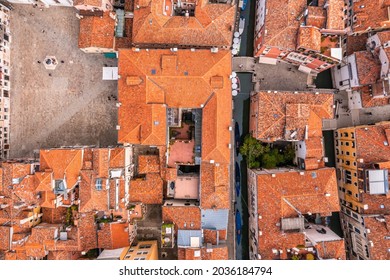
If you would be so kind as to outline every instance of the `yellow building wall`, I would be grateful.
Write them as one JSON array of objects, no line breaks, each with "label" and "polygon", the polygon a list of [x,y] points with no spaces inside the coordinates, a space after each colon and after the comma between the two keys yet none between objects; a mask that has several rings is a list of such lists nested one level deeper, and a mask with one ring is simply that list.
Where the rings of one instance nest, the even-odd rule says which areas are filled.
[{"label": "yellow building wall", "polygon": [[157,240],[153,240],[151,241],[141,241],[136,245],[124,248],[124,249],[120,257],[120,260],[137,260],[141,259],[148,260],[158,260],[158,247]]},{"label": "yellow building wall", "polygon": [[[338,181],[339,187],[341,187],[341,191],[345,197],[345,201],[353,205],[349,207],[356,211],[358,211],[362,204],[360,201],[360,193],[358,187],[358,175],[357,162],[356,149],[355,128],[345,128],[336,130],[335,141],[336,163],[337,168],[341,170],[341,180]],[[347,173],[350,173],[349,179],[347,181]]]}]

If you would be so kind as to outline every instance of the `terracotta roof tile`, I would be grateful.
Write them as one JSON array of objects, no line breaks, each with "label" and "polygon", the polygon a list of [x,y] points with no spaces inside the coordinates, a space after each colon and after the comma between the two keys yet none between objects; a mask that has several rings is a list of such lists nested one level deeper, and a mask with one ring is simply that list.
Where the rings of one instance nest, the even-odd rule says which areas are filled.
[{"label": "terracotta roof tile", "polygon": [[[88,213],[80,213],[77,219],[77,230],[76,243],[72,242],[68,242],[72,249],[73,245],[78,245],[78,251],[87,251],[91,249],[97,248],[97,234],[96,236],[97,227],[95,221],[95,215],[93,211]],[[65,248],[67,242],[64,242]]]},{"label": "terracotta roof tile", "polygon": [[82,166],[83,158],[83,154],[81,150],[71,149],[54,149],[50,150],[40,150],[40,170],[44,172],[47,168],[53,170],[53,179],[65,179],[66,177],[67,188],[70,189],[74,187],[78,180],[78,177]]},{"label": "terracotta roof tile", "polygon": [[324,259],[338,259],[345,260],[346,258],[346,253],[345,255],[346,250],[345,247],[344,240],[334,240],[336,241],[319,242],[316,247],[320,257]]},{"label": "terracotta roof tile", "polygon": [[48,255],[48,260],[77,260],[81,255],[81,253],[79,252],[61,251],[50,251]]},{"label": "terracotta roof tile", "polygon": [[312,6],[308,6],[308,14],[306,18],[306,25],[309,26],[314,26],[320,28],[324,28],[326,24],[327,11],[322,7]]},{"label": "terracotta roof tile", "polygon": [[9,226],[0,226],[0,250],[10,250],[11,248],[11,227]]},{"label": "terracotta roof tile", "polygon": [[306,49],[315,51],[320,52],[321,48],[321,34],[318,28],[317,27],[305,26],[300,26],[299,29],[298,33],[298,37],[297,48],[301,47]]},{"label": "terracotta roof tile", "polygon": [[[80,209],[81,212],[98,211],[108,211],[108,190],[106,190],[106,181],[99,178],[95,177],[92,171],[81,171],[81,180],[79,189]],[[101,180],[101,189],[98,190],[96,187],[96,182],[97,178]]]},{"label": "terracotta roof tile", "polygon": [[364,163],[385,162],[390,159],[390,146],[385,146],[385,142],[388,142],[389,140],[386,135],[386,129],[390,128],[390,122],[384,122],[376,125],[366,126],[361,126],[356,128],[355,139],[356,137],[356,157],[364,159]]},{"label": "terracotta roof tile", "polygon": [[[208,252],[207,248],[193,249],[195,248],[178,248],[178,259],[181,260],[228,260],[228,249],[226,245],[223,246],[214,246],[213,245],[212,250],[208,250],[211,252]],[[194,255],[199,254],[199,257]]]},{"label": "terracotta roof tile", "polygon": [[345,26],[344,21],[344,12],[343,10],[345,5],[344,0],[330,0],[328,1],[327,12],[327,22],[326,27],[327,29],[338,30],[344,30]]},{"label": "terracotta roof tile", "polygon": [[124,168],[125,164],[125,148],[121,147],[119,148],[114,148],[110,149],[109,168]]},{"label": "terracotta roof tile", "polygon": [[148,44],[152,45],[195,46],[212,46],[227,47],[231,45],[232,37],[232,29],[234,22],[236,6],[228,4],[213,4],[209,3],[205,0],[197,1],[194,17],[173,16],[165,14],[163,1],[155,0],[146,2],[144,1],[136,1],[135,6],[140,8],[134,10],[133,42],[137,45],[143,45]]},{"label": "terracotta roof tile", "polygon": [[95,47],[100,48],[113,49],[114,47],[115,20],[110,16],[110,12],[104,12],[103,17],[91,16],[85,16],[80,19],[79,44],[79,48],[83,49],[84,48]]},{"label": "terracotta roof tile", "polygon": [[159,156],[157,155],[139,155],[138,158],[138,173],[142,174],[151,173],[159,173],[160,171],[160,167]]},{"label": "terracotta roof tile", "polygon": [[354,36],[347,36],[347,44],[346,42],[347,50],[347,57],[355,52],[361,51],[365,51],[367,49],[366,45],[367,43],[368,35],[366,34],[360,34],[362,35]]},{"label": "terracotta roof tile", "polygon": [[145,178],[140,178],[134,179],[130,181],[130,199],[129,197],[130,202],[141,202],[145,204],[162,204],[163,200],[163,182],[159,174],[153,173],[148,173]]},{"label": "terracotta roof tile", "polygon": [[[231,117],[231,85],[228,81],[231,71],[231,54],[227,51],[220,51],[216,54],[206,50],[198,50],[194,52],[187,50],[180,50],[174,54],[168,50],[153,50],[136,52],[131,50],[119,50],[119,75],[125,78],[118,81],[120,107],[118,113],[120,129],[118,135],[118,141],[122,143],[157,145],[166,145],[166,107],[181,108],[200,108],[204,105],[202,137],[203,146],[202,147],[203,159],[228,162],[230,152],[228,148],[229,126]],[[223,88],[211,88],[211,81],[214,76],[223,77]],[[142,82],[137,85],[129,85],[125,80],[129,77],[139,77]],[[167,64],[178,64],[174,67],[167,66]],[[170,57],[163,60],[166,55]],[[128,121],[131,117],[132,123]]]},{"label": "terracotta roof tile", "polygon": [[[287,248],[291,248],[304,243],[305,237],[304,233],[292,233],[284,234],[276,224],[280,223],[282,218],[298,217],[296,209],[303,214],[312,213],[328,214],[331,212],[338,212],[339,210],[336,176],[334,168],[325,168],[310,172],[305,172],[302,176],[299,171],[281,172],[276,172],[275,178],[272,175],[272,170],[265,172],[257,171],[257,203],[258,213],[262,218],[258,220],[258,226],[263,235],[259,238],[258,249],[262,259],[273,259],[275,255],[271,252],[273,248],[281,248],[285,252]],[[326,192],[330,196],[325,196]],[[291,205],[295,208],[294,210]]]},{"label": "terracotta roof tile", "polygon": [[42,218],[42,222],[52,224],[60,224],[65,223],[65,218],[67,210],[68,209],[64,207],[54,208],[47,208],[43,207],[42,210],[42,214],[43,214]]},{"label": "terracotta roof tile", "polygon": [[205,209],[217,208],[218,209],[230,209],[229,183],[229,164],[220,164],[217,167],[215,164],[205,163],[205,162],[201,164],[201,207]]},{"label": "terracotta roof tile", "polygon": [[353,32],[367,32],[369,27],[373,30],[384,28],[390,24],[387,9],[388,4],[380,1],[364,0],[360,0],[359,2],[355,2],[352,4],[353,16],[356,16],[356,20],[353,20],[352,27]]},{"label": "terracotta roof tile", "polygon": [[[165,222],[171,222],[175,223],[175,227],[176,231],[179,229],[183,229],[201,230],[201,212],[199,207],[193,206],[162,206],[162,220]],[[191,228],[191,223],[193,225]]]},{"label": "terracotta roof tile", "polygon": [[292,0],[268,0],[266,3],[266,9],[269,11],[265,17],[264,33],[265,32],[263,42],[264,45],[276,46],[289,49],[295,49],[297,44],[297,36],[300,22],[297,18],[305,11],[308,2],[304,0],[290,1]]},{"label": "terracotta roof tile", "polygon": [[74,0],[73,3],[74,6],[83,5],[93,6],[97,7],[101,7],[102,5],[102,0]]},{"label": "terracotta roof tile", "polygon": [[306,92],[292,93],[294,92],[260,92],[251,97],[252,101],[251,106],[251,116],[257,113],[257,117],[252,117],[250,124],[250,130],[254,131],[253,136],[260,140],[267,141],[273,141],[283,139],[288,139],[292,132],[287,130],[293,130],[297,131],[296,135],[293,139],[304,140],[305,126],[309,124],[309,135],[312,129],[316,131],[322,131],[322,123],[317,123],[309,120],[314,117],[319,121],[324,118],[328,119],[333,118],[333,93],[323,93],[317,94]]},{"label": "terracotta roof tile", "polygon": [[116,249],[126,247],[130,245],[129,240],[129,229],[128,231],[129,224],[125,223],[110,223],[106,224],[102,223],[98,232],[98,247],[106,249]]},{"label": "terracotta roof tile", "polygon": [[380,77],[381,63],[380,65],[379,59],[375,57],[368,51],[360,51],[353,54],[355,54],[357,71],[358,76],[360,85],[366,85],[375,83]]},{"label": "terracotta roof tile", "polygon": [[53,173],[51,172],[36,172],[34,176],[35,176],[35,179],[36,191],[51,191],[53,190],[52,185],[52,177]]},{"label": "terracotta roof tile", "polygon": [[364,222],[367,229],[370,229],[370,231],[367,235],[367,239],[373,242],[373,246],[369,246],[370,259],[375,260],[389,260],[390,258],[388,250],[390,247],[390,240],[385,238],[385,237],[390,235],[389,228],[389,221],[390,217],[386,215],[380,218],[384,218],[385,222],[380,221],[376,219],[381,217],[365,217]]}]

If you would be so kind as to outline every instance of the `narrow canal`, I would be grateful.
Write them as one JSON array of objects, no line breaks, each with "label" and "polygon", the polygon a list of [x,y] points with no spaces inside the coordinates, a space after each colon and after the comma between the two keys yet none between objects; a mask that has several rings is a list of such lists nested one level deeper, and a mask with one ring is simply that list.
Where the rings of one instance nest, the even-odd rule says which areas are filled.
[{"label": "narrow canal", "polygon": [[[240,185],[240,191],[236,201],[237,201],[236,208],[240,213],[241,223],[242,226],[240,231],[241,239],[239,244],[237,241],[236,259],[245,260],[249,259],[248,224],[248,211],[247,202],[248,198],[247,183],[247,164],[240,154],[236,157],[236,161],[239,167],[240,177],[240,182],[236,182]],[[252,74],[248,73],[237,73],[240,81],[240,92],[234,99],[234,109],[233,116],[238,125],[240,134],[240,144],[244,139],[245,135],[249,134],[249,101],[250,93],[253,89],[252,78]],[[255,20],[255,0],[248,0],[245,11],[241,11],[241,17],[245,18],[245,28],[241,38],[241,43],[239,55],[253,57],[253,51],[254,24]]]}]

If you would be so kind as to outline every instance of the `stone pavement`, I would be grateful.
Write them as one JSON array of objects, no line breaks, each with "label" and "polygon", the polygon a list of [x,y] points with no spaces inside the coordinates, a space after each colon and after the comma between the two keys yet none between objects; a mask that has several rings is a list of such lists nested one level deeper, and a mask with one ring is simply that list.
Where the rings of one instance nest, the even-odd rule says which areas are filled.
[{"label": "stone pavement", "polygon": [[[52,7],[41,10],[30,5],[15,4],[11,14],[12,47],[11,52],[11,100],[10,157],[19,157],[32,156],[35,149],[77,145],[98,145],[102,146],[113,145],[117,144],[117,111],[115,99],[117,95],[117,81],[102,81],[102,69],[104,65],[116,66],[116,60],[104,58],[103,54],[86,54],[78,49],[79,19],[76,18],[76,10],[72,7]],[[44,67],[44,60],[46,56],[55,56],[58,64],[54,70],[49,70]]]}]

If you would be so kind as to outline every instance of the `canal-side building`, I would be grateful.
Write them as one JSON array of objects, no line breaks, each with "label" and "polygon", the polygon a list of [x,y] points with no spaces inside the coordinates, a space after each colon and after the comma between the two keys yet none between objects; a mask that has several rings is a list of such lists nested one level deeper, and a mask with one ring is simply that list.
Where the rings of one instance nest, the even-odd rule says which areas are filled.
[{"label": "canal-side building", "polygon": [[332,70],[333,83],[335,87],[340,90],[347,90],[353,94],[357,104],[361,104],[360,108],[387,105],[390,99],[389,95],[390,87],[389,79],[390,75],[389,68],[389,51],[390,31],[382,31],[367,37],[365,44],[365,50],[356,51],[344,58],[343,62]]},{"label": "canal-side building", "polygon": [[390,28],[390,13],[389,15],[390,2],[386,0],[382,1],[363,0],[355,1],[349,1],[345,0],[345,4],[343,8],[343,18],[348,29],[348,35],[356,35],[388,29]]},{"label": "canal-side building", "polygon": [[361,126],[338,129],[335,133],[335,145],[338,188],[341,207],[341,220],[346,242],[346,247],[349,259],[390,259],[390,234],[389,230],[390,208],[388,170],[390,166],[390,150],[389,146],[390,128],[390,122],[383,122],[373,125]]},{"label": "canal-side building", "polygon": [[334,115],[334,93],[305,92],[265,91],[263,91],[251,94],[250,105],[250,120],[249,131],[253,137],[263,142],[288,141],[293,143],[296,151],[295,164],[302,169],[317,169],[324,166],[327,159],[324,154],[322,130],[323,126],[323,121],[329,121],[333,119]]},{"label": "canal-side building", "polygon": [[[135,176],[130,183],[129,198],[131,202],[141,201],[146,204],[152,204],[159,209],[161,228],[156,228],[155,232],[161,232],[160,242],[161,250],[177,246],[179,250],[176,259],[209,259],[220,258],[227,259],[227,237],[228,221],[231,201],[230,170],[232,118],[231,86],[231,52],[226,50],[212,52],[208,49],[201,50],[197,49],[176,50],[166,49],[134,49],[119,49],[118,112],[118,143],[133,144],[148,152],[135,163]],[[159,158],[151,156],[154,150],[158,150]],[[146,170],[151,174],[145,175]]]},{"label": "canal-side building", "polygon": [[259,58],[259,63],[275,64],[279,61],[285,61],[297,66],[299,70],[311,74],[317,74],[338,64],[342,57],[342,44],[340,36],[346,33],[343,20],[343,0],[333,0],[328,3],[321,6],[308,6],[306,0],[290,1],[285,0],[281,1],[273,0],[257,0],[256,5],[256,14],[254,48],[254,56]]},{"label": "canal-side building", "polygon": [[11,49],[10,46],[11,42],[10,21],[10,10],[5,6],[0,4],[0,73],[0,85],[1,89],[0,98],[0,159],[7,159],[9,155],[10,145],[10,76],[10,71],[11,67],[10,63],[10,53]]},{"label": "canal-side building", "polygon": [[234,28],[237,6],[236,1],[230,0],[223,1],[195,0],[187,0],[183,1],[175,0],[152,0],[150,1],[134,0],[134,15],[133,42],[136,47],[145,48],[218,48],[229,49],[232,43],[232,33]]},{"label": "canal-side building", "polygon": [[292,142],[295,147],[295,158],[294,162],[297,167],[292,166],[275,169],[248,169],[248,192],[250,259],[345,259],[344,240],[328,227],[332,213],[340,211],[337,194],[336,172],[334,168],[326,168],[325,163],[327,159],[324,154],[322,130],[323,122],[332,120],[334,115],[334,101],[333,93],[263,91],[252,94],[250,104],[250,132],[253,137],[265,143],[272,143],[278,141]]},{"label": "canal-side building", "polygon": [[286,259],[345,259],[345,253],[344,240],[328,227],[329,219],[333,212],[338,212],[340,208],[338,201],[335,168],[324,168],[308,171],[293,170],[285,168],[280,168],[273,170],[248,170],[248,200],[249,222],[249,256],[251,260],[259,259],[263,260]]}]

